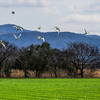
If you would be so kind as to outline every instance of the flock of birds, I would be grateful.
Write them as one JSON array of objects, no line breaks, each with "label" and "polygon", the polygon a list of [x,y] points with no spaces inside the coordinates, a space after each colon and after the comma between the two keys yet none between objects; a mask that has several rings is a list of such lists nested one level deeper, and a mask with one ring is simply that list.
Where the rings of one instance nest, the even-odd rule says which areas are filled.
[{"label": "flock of birds", "polygon": [[[16,32],[21,29],[22,32],[23,30],[23,28],[21,27],[17,27],[19,26],[15,25],[12,27],[16,27]],[[21,37],[21,33],[18,37],[14,34],[13,34],[16,40],[17,40]],[[42,38],[43,42],[45,42],[45,41],[44,37],[42,37],[38,36],[38,39],[41,40]],[[58,35],[60,32],[60,30],[57,26],[53,27],[56,29],[54,30],[58,30]],[[4,42],[0,40],[0,44],[2,44],[6,49],[6,47]],[[41,29],[41,26],[37,28],[38,30]]]},{"label": "flock of birds", "polygon": [[[17,27],[19,26],[15,25],[12,27],[16,27],[16,32],[21,29],[22,32],[23,30],[23,28],[21,27]],[[13,34],[16,40],[18,40],[20,38],[21,34],[17,37],[15,34]],[[60,29],[59,28],[55,26],[54,28],[57,30],[58,30],[58,35],[60,33]],[[42,37],[38,36],[39,40],[41,40],[42,38],[43,42],[45,41],[44,37]],[[39,28],[38,26],[38,30],[41,29],[41,25]]]},{"label": "flock of birds", "polygon": [[[17,27],[19,26],[15,25],[12,27],[16,27],[16,32],[21,29],[22,32],[23,30],[23,28],[21,27]],[[21,33],[18,37],[14,34],[13,34],[16,40],[17,40],[21,37]],[[59,35],[60,31],[60,27],[59,29],[56,25],[55,28],[54,26],[55,30],[59,31],[58,32]],[[44,37],[42,37],[38,36],[39,40],[41,40],[42,38],[43,42],[45,41]],[[4,42],[0,40],[0,44],[2,44],[6,49],[6,47]],[[84,29],[85,33],[83,34],[87,34],[90,33],[86,31],[86,29]],[[39,28],[38,26],[38,30],[41,29],[41,25]],[[15,14],[14,10],[13,12],[12,10],[12,14]]]}]

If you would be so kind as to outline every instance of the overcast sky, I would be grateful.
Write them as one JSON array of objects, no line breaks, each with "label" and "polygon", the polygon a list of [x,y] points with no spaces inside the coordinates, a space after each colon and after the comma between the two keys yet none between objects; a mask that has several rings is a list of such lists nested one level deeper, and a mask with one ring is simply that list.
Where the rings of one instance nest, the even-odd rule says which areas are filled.
[{"label": "overcast sky", "polygon": [[[62,32],[64,31],[68,31],[78,33],[82,33],[83,35],[84,31],[83,28],[84,28],[91,34],[98,35],[96,34],[100,35],[100,0],[0,0],[0,25],[7,24],[15,24],[20,26],[26,29],[31,30],[36,30],[39,26],[43,27],[38,31],[46,32],[51,31],[55,31],[54,27],[56,26],[59,27]],[[12,11],[16,12],[14,13],[16,14],[12,14]]]}]

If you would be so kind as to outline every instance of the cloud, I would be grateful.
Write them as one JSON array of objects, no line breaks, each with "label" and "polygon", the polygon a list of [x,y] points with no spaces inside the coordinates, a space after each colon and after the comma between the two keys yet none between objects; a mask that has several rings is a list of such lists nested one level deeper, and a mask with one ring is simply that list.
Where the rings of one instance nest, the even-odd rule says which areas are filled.
[{"label": "cloud", "polygon": [[77,7],[73,5],[70,5],[68,6],[66,11],[69,12],[78,12],[82,11],[81,7],[77,6]]},{"label": "cloud", "polygon": [[100,23],[100,15],[95,14],[91,15],[84,15],[76,14],[72,14],[68,16],[67,17],[61,18],[60,17],[59,22],[66,22],[75,23],[73,22],[78,23]]},{"label": "cloud", "polygon": [[81,12],[86,13],[95,13],[100,12],[100,0],[86,0],[80,1],[82,0],[78,1],[80,0],[76,0],[72,2],[71,0],[67,5],[66,3],[66,11],[71,13],[75,12],[73,13],[83,13]]},{"label": "cloud", "polygon": [[100,6],[100,1],[98,0],[92,0],[90,1],[91,0],[87,1],[87,4],[92,7]]},{"label": "cloud", "polygon": [[49,14],[60,14],[60,12],[56,6],[51,6],[53,7],[44,7],[42,8],[42,12]]},{"label": "cloud", "polygon": [[94,12],[92,13],[100,12],[100,1],[98,0],[92,0],[90,1],[91,0],[87,1],[87,3],[85,7],[86,8],[82,7],[85,9],[82,9],[86,12]]},{"label": "cloud", "polygon": [[36,0],[38,1],[37,4],[41,6],[48,6],[52,4],[53,3],[48,0]]},{"label": "cloud", "polygon": [[18,6],[28,6],[31,5],[29,6],[36,5],[37,1],[35,0],[0,0],[0,7],[5,7]]},{"label": "cloud", "polygon": [[36,7],[37,5],[37,7],[41,6],[39,7],[44,6],[48,6],[52,4],[49,0],[0,0],[0,7],[5,7],[18,6],[25,6],[26,8],[26,6],[30,7],[31,6]]}]

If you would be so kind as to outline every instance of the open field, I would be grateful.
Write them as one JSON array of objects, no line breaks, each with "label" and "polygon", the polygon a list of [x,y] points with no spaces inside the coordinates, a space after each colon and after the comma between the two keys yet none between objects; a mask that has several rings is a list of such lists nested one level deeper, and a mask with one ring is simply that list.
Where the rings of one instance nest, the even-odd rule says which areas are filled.
[{"label": "open field", "polygon": [[35,78],[22,78],[18,79],[12,78],[1,78],[0,81],[0,100],[100,100],[100,79],[98,78],[83,78],[85,79],[77,78],[43,78],[39,79]]}]

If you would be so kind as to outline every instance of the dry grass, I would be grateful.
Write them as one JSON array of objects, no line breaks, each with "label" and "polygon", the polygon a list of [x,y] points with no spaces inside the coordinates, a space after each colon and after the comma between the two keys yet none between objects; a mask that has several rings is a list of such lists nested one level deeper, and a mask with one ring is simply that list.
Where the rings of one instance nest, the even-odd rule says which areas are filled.
[{"label": "dry grass", "polygon": [[[100,77],[100,69],[94,70],[96,71],[92,70],[88,70],[90,69],[86,70],[85,68],[84,73],[84,78],[96,78]],[[11,77],[14,78],[23,78],[24,77],[24,73],[23,70],[12,70]],[[68,76],[66,72],[62,70],[61,70],[57,72],[58,78],[70,78],[70,76]],[[43,78],[51,78],[51,76],[50,72],[47,72],[43,74],[40,76]],[[34,72],[32,71],[27,71],[29,72],[28,77],[33,78],[31,77],[35,77],[35,70]],[[55,76],[53,72],[52,75],[53,79]],[[76,76],[79,78],[80,78],[80,76]],[[4,77],[6,77],[5,74]]]}]

